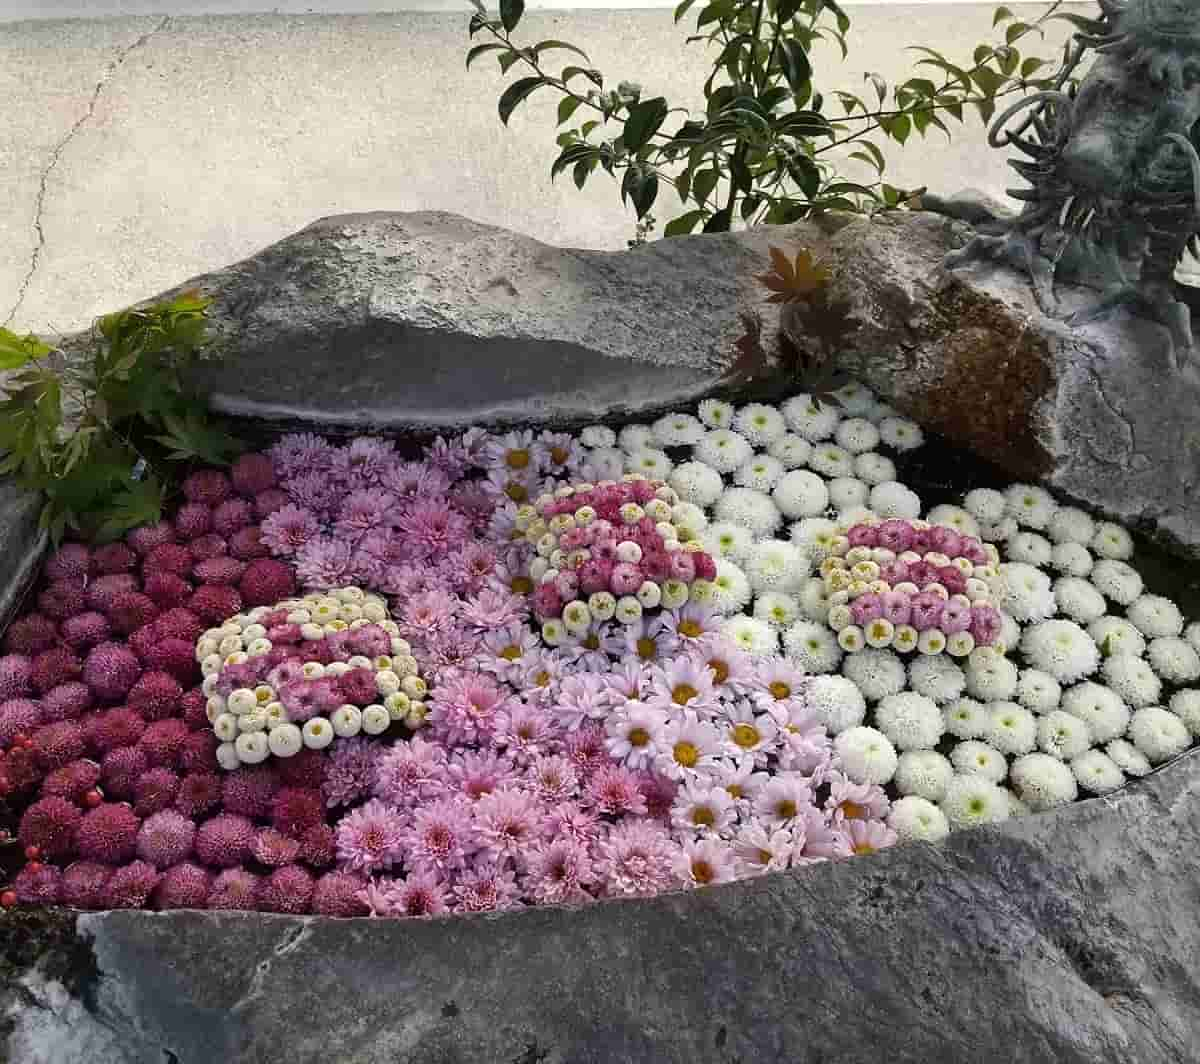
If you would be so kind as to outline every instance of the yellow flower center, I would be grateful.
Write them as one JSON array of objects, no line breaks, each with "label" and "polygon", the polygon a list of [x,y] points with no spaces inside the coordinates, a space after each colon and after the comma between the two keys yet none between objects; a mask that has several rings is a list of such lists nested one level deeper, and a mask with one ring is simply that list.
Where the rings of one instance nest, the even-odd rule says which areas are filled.
[{"label": "yellow flower center", "polygon": [[763,849],[758,849],[756,855],[759,863],[765,865],[769,864],[773,857],[771,851]]},{"label": "yellow flower center", "polygon": [[698,826],[710,827],[715,824],[715,816],[711,808],[703,806],[699,806],[693,810],[692,817],[693,823]]},{"label": "yellow flower center", "polygon": [[504,659],[510,661],[518,660],[522,655],[521,647],[515,644],[509,644],[501,650],[499,656]]},{"label": "yellow flower center", "polygon": [[551,447],[549,454],[553,463],[560,465],[564,464],[569,459],[569,452],[566,448],[559,446]]},{"label": "yellow flower center", "polygon": [[876,852],[875,848],[866,842],[860,842],[853,847],[853,852],[857,855],[862,855],[871,854]]},{"label": "yellow flower center", "polygon": [[582,644],[587,650],[594,651],[600,649],[600,642],[598,637],[595,633],[591,633],[583,640]]},{"label": "yellow flower center", "polygon": [[693,767],[699,762],[700,752],[696,745],[687,741],[679,741],[673,747],[673,758],[679,765],[689,768]]},{"label": "yellow flower center", "polygon": [[682,683],[675,686],[672,690],[672,700],[679,705],[686,705],[688,702],[697,697],[698,693],[694,687],[686,683]]},{"label": "yellow flower center", "polygon": [[728,679],[730,672],[730,667],[727,663],[719,659],[713,659],[707,662],[707,666],[713,673],[716,684],[722,684]]},{"label": "yellow flower center", "polygon": [[509,482],[504,489],[504,493],[514,502],[519,503],[525,503],[528,499],[528,489],[523,485],[517,482]]},{"label": "yellow flower center", "polygon": [[530,462],[531,458],[529,451],[525,449],[513,449],[506,452],[505,458],[505,462],[508,467],[514,469],[522,469],[527,468]]},{"label": "yellow flower center", "polygon": [[548,685],[551,679],[550,674],[547,670],[542,670],[535,674],[534,679],[535,684],[540,687],[544,687]]},{"label": "yellow flower center", "polygon": [[692,862],[692,872],[694,880],[698,883],[707,884],[711,882],[715,877],[715,873],[712,867],[708,862],[701,859],[697,859]]},{"label": "yellow flower center", "polygon": [[512,579],[510,583],[510,590],[515,594],[523,595],[531,593],[533,589],[533,585],[530,578],[523,576],[517,576]]},{"label": "yellow flower center", "polygon": [[649,660],[654,658],[657,648],[654,640],[647,637],[642,637],[637,640],[636,645],[637,654],[643,660]]},{"label": "yellow flower center", "polygon": [[677,630],[679,634],[688,638],[697,638],[703,634],[703,628],[698,622],[692,619],[685,619],[679,623]]},{"label": "yellow flower center", "polygon": [[787,684],[781,681],[776,681],[769,684],[768,688],[773,697],[777,699],[784,699],[790,697],[792,693],[791,687]]},{"label": "yellow flower center", "polygon": [[739,723],[732,728],[732,736],[734,743],[743,749],[749,750],[756,746],[761,740],[761,734],[755,726],[745,723]]},{"label": "yellow flower center", "polygon": [[730,796],[736,799],[743,797],[743,790],[741,786],[735,783],[726,785],[725,789]]},{"label": "yellow flower center", "polygon": [[776,814],[782,819],[789,819],[795,817],[797,813],[797,807],[795,802],[789,799],[785,799],[778,802],[775,807]]},{"label": "yellow flower center", "polygon": [[865,819],[867,815],[867,811],[866,807],[852,801],[845,801],[841,803],[840,807],[845,817],[852,819]]},{"label": "yellow flower center", "polygon": [[650,743],[650,735],[644,728],[638,727],[634,727],[628,734],[628,740],[631,746],[638,748],[644,747]]}]

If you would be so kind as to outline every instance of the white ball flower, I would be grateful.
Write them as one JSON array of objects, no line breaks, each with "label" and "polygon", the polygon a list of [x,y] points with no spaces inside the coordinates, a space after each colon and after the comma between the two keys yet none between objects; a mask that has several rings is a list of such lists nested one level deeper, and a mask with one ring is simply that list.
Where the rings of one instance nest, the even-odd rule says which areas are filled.
[{"label": "white ball flower", "polygon": [[823,517],[813,517],[800,520],[790,527],[791,540],[813,559],[814,564],[818,564],[833,551],[836,541],[842,533],[838,523]]},{"label": "white ball flower", "polygon": [[757,537],[767,536],[774,532],[783,521],[779,510],[769,495],[752,489],[735,487],[725,491],[715,505],[714,514],[720,521],[743,525]]},{"label": "white ball flower", "polygon": [[1200,690],[1192,689],[1182,689],[1173,694],[1169,703],[1169,708],[1184,724],[1193,738],[1200,738]]},{"label": "white ball flower", "polygon": [[838,511],[837,521],[841,528],[847,529],[856,524],[879,521],[878,515],[868,507],[858,506],[854,506]]},{"label": "white ball flower", "polygon": [[1043,621],[1026,629],[1021,640],[1021,650],[1034,667],[1049,674],[1062,684],[1073,683],[1095,672],[1100,660],[1098,648],[1088,633],[1073,621],[1057,620]]},{"label": "white ball flower", "polygon": [[749,404],[740,409],[735,416],[733,427],[755,446],[764,446],[787,433],[787,425],[785,419],[781,413],[773,407],[765,404]]},{"label": "white ball flower", "polygon": [[1062,690],[1058,681],[1048,673],[1034,668],[1020,669],[1015,699],[1032,712],[1040,714],[1048,713],[1057,708],[1061,700]]},{"label": "white ball flower", "polygon": [[1077,577],[1065,576],[1060,578],[1053,584],[1055,599],[1060,613],[1080,624],[1086,625],[1104,615],[1107,608],[1104,596],[1087,580]]},{"label": "white ball flower", "polygon": [[852,477],[854,473],[854,455],[835,444],[823,443],[816,445],[807,462],[812,470],[828,478],[843,477]]},{"label": "white ball flower", "polygon": [[1022,801],[1035,813],[1046,810],[1074,801],[1078,793],[1076,779],[1071,769],[1059,759],[1043,753],[1032,753],[1015,760],[1010,771],[1011,785]]},{"label": "white ball flower", "polygon": [[805,618],[812,621],[824,623],[826,619],[830,608],[829,593],[822,579],[818,577],[811,577],[803,584],[800,594],[800,607]]},{"label": "white ball flower", "polygon": [[880,732],[873,728],[857,725],[840,733],[834,740],[834,748],[841,761],[842,770],[849,779],[857,783],[886,784],[891,780],[896,770],[898,758],[892,743]]},{"label": "white ball flower", "polygon": [[860,418],[848,418],[839,424],[835,432],[835,439],[838,445],[853,454],[858,454],[872,451],[880,441],[880,432],[870,421]]},{"label": "white ball flower", "polygon": [[868,484],[854,477],[837,477],[828,482],[828,494],[830,505],[840,511],[866,505],[869,494]]},{"label": "white ball flower", "polygon": [[962,694],[966,684],[966,678],[962,669],[945,655],[928,655],[915,658],[909,666],[909,680],[913,690],[940,705],[958,699]]},{"label": "white ball flower", "polygon": [[1005,648],[1004,652],[1017,647],[1020,641],[1021,631],[1019,624],[1010,614],[1001,610],[1000,615],[1001,625],[999,642]]},{"label": "white ball flower", "polygon": [[800,618],[801,610],[799,601],[794,595],[777,591],[766,591],[755,596],[753,614],[756,618],[781,629],[788,627]]},{"label": "white ball flower", "polygon": [[1031,565],[1016,562],[1000,564],[994,586],[997,605],[1020,622],[1040,621],[1053,616],[1057,609],[1050,579],[1045,573]]},{"label": "white ball flower", "polygon": [[1107,598],[1121,606],[1128,606],[1141,596],[1144,590],[1144,584],[1142,578],[1136,569],[1124,562],[1116,559],[1101,558],[1095,562],[1090,575],[1091,582]]},{"label": "white ball flower", "polygon": [[1152,668],[1163,680],[1176,685],[1188,683],[1200,678],[1200,656],[1187,641],[1179,637],[1164,636],[1153,639],[1150,643],[1147,652],[1147,656]]},{"label": "white ball flower", "polygon": [[697,418],[691,415],[682,413],[667,414],[654,422],[651,427],[654,439],[661,447],[692,446],[702,438],[706,430],[704,424]]},{"label": "white ball flower", "polygon": [[974,489],[967,493],[964,499],[964,507],[980,524],[989,525],[995,524],[1003,519],[1006,514],[1006,503],[1004,495],[1000,492],[992,489],[981,488]]},{"label": "white ball flower", "polygon": [[875,397],[869,388],[855,380],[850,380],[832,394],[840,401],[843,410],[850,416],[860,416],[870,409],[875,402]]},{"label": "white ball flower", "polygon": [[1014,484],[1004,492],[1007,515],[1016,520],[1021,526],[1038,530],[1046,529],[1058,506],[1049,493],[1038,487],[1025,484]]},{"label": "white ball flower", "polygon": [[895,465],[890,459],[877,453],[870,452],[856,455],[854,463],[854,475],[871,486],[896,479],[897,473]]},{"label": "white ball flower", "polygon": [[1052,552],[1051,544],[1046,538],[1034,532],[1024,531],[1012,536],[1007,542],[1007,555],[1011,561],[1042,567],[1050,564]]},{"label": "white ball flower", "polygon": [[954,774],[954,770],[947,758],[932,749],[908,751],[900,755],[893,781],[900,794],[907,796],[918,796],[931,802],[940,801],[945,795],[946,789]]},{"label": "white ball flower", "polygon": [[1027,710],[1013,702],[1001,701],[987,705],[988,725],[983,737],[986,741],[1006,755],[1021,755],[1034,750],[1037,740],[1037,719]]},{"label": "white ball flower", "polygon": [[782,412],[789,428],[809,441],[823,440],[830,437],[841,419],[837,409],[828,403],[817,403],[809,394],[800,394],[783,403]]},{"label": "white ball flower", "polygon": [[750,443],[740,434],[728,429],[711,429],[693,448],[693,456],[695,460],[710,466],[721,473],[731,473],[753,456],[753,449]]},{"label": "white ball flower", "polygon": [[819,675],[811,678],[805,693],[805,704],[813,711],[829,733],[835,735],[862,724],[866,711],[866,704],[862,693],[847,677],[836,675]]},{"label": "white ball flower", "polygon": [[979,533],[979,525],[976,519],[966,509],[949,504],[941,504],[932,508],[926,516],[926,520],[933,525],[942,525],[952,528],[963,535],[978,537]]},{"label": "white ball flower", "polygon": [[1079,577],[1086,577],[1093,571],[1093,558],[1087,547],[1075,542],[1070,541],[1056,544],[1051,551],[1050,566],[1068,576]]},{"label": "white ball flower", "polygon": [[1164,597],[1150,594],[1143,594],[1128,606],[1126,610],[1127,619],[1149,638],[1181,635],[1183,628],[1183,618],[1177,606],[1170,600]]},{"label": "white ball flower", "polygon": [[949,834],[949,823],[944,813],[928,799],[914,794],[902,798],[892,804],[886,823],[902,841],[939,842]]},{"label": "white ball flower", "polygon": [[792,433],[788,433],[772,441],[767,449],[768,455],[781,463],[788,470],[798,468],[806,464],[811,454],[812,444],[801,436]]},{"label": "white ball flower", "polygon": [[754,537],[751,531],[743,525],[730,522],[720,521],[709,524],[700,537],[700,541],[706,552],[716,559],[725,558],[737,562],[745,559],[754,543]]},{"label": "white ball flower", "polygon": [[779,648],[779,637],[776,629],[766,622],[744,614],[736,614],[724,621],[721,626],[722,634],[738,648],[754,658],[763,658],[778,654]]},{"label": "white ball flower", "polygon": [[1200,622],[1192,622],[1187,625],[1184,631],[1183,636],[1193,648],[1200,652]]},{"label": "white ball flower", "polygon": [[1004,701],[1012,698],[1016,692],[1018,677],[1017,667],[1012,661],[999,655],[977,656],[973,653],[969,658],[965,669],[967,694],[984,702]]},{"label": "white ball flower", "polygon": [[1070,767],[1080,788],[1090,793],[1099,795],[1108,793],[1122,786],[1125,782],[1124,774],[1114,761],[1100,750],[1089,750],[1071,760]]},{"label": "white ball flower", "polygon": [[653,442],[654,436],[650,426],[642,424],[629,424],[620,429],[617,438],[617,446],[627,454],[634,453],[650,446]]},{"label": "white ball flower", "polygon": [[1124,773],[1129,776],[1139,777],[1144,776],[1151,771],[1151,765],[1145,756],[1130,742],[1124,739],[1116,739],[1105,746],[1105,752]]},{"label": "white ball flower", "polygon": [[867,649],[847,657],[842,668],[843,674],[855,684],[869,701],[878,701],[889,696],[896,695],[904,690],[907,679],[905,667],[900,658],[890,650],[880,649]]},{"label": "white ball flower", "polygon": [[1057,544],[1072,543],[1085,546],[1089,545],[1095,533],[1095,522],[1086,512],[1074,507],[1060,506],[1053,514],[1047,526],[1049,537]]},{"label": "white ball flower", "polygon": [[699,418],[704,425],[714,429],[729,428],[734,418],[734,409],[732,405],[726,402],[714,399],[707,399],[700,402],[698,409]]},{"label": "white ball flower", "polygon": [[1077,685],[1064,692],[1061,702],[1061,709],[1086,723],[1093,743],[1103,743],[1121,736],[1128,726],[1131,714],[1129,709],[1116,692],[1106,686],[1089,681]]},{"label": "white ball flower", "polygon": [[801,580],[808,576],[807,558],[792,542],[782,540],[768,539],[756,542],[748,551],[744,564],[746,574],[754,591],[788,590],[798,587]]},{"label": "white ball flower", "polygon": [[869,496],[869,506],[882,518],[897,518],[916,519],[921,511],[921,503],[918,495],[902,484],[896,481],[890,481],[872,486]]},{"label": "white ball flower", "polygon": [[668,484],[676,491],[683,501],[702,507],[712,506],[726,488],[719,473],[710,466],[698,461],[694,461],[681,464],[673,469],[667,479]]},{"label": "white ball flower", "polygon": [[1135,709],[1154,705],[1158,703],[1161,690],[1161,681],[1145,660],[1126,653],[1117,653],[1105,659],[1101,670],[1105,681],[1124,702]]},{"label": "white ball flower", "polygon": [[1138,710],[1133,714],[1127,736],[1152,765],[1167,761],[1183,752],[1191,744],[1191,737],[1187,728],[1178,716],[1158,706],[1149,706]]},{"label": "white ball flower", "polygon": [[900,452],[910,451],[920,446],[924,441],[923,431],[914,421],[898,417],[887,417],[879,422],[879,432],[882,443]]},{"label": "white ball flower", "polygon": [[980,776],[994,783],[1001,783],[1008,774],[1008,765],[1004,756],[999,750],[984,742],[976,740],[968,740],[957,744],[950,754],[950,760],[956,772],[963,775],[975,775]]},{"label": "white ball flower", "polygon": [[835,635],[825,624],[813,621],[799,621],[786,630],[783,636],[783,643],[786,655],[807,672],[822,674],[836,671],[843,655]]},{"label": "white ball flower", "polygon": [[998,543],[1005,542],[1018,533],[1019,527],[1014,518],[1004,517],[998,522],[991,524],[981,524],[979,536],[984,541],[990,543]]},{"label": "white ball flower", "polygon": [[807,470],[793,470],[784,474],[775,485],[771,496],[781,512],[789,518],[813,517],[822,513],[829,504],[829,494],[825,482],[817,475]]},{"label": "white ball flower", "polygon": [[1045,753],[1063,760],[1069,760],[1083,753],[1090,747],[1092,740],[1088,726],[1083,720],[1062,710],[1055,710],[1040,718],[1037,727],[1037,737],[1038,747]]},{"label": "white ball flower", "polygon": [[943,732],[942,713],[931,699],[914,692],[904,692],[884,697],[875,708],[875,720],[878,727],[899,750],[927,749],[936,746]]},{"label": "white ball flower", "polygon": [[945,796],[939,804],[953,829],[957,830],[1003,822],[1009,818],[1010,812],[1008,795],[1005,789],[981,776],[956,774],[948,784]]},{"label": "white ball flower", "polygon": [[716,612],[727,615],[739,611],[751,600],[751,590],[749,582],[743,570],[727,558],[715,558],[716,574],[712,582],[712,605]]},{"label": "white ball flower", "polygon": [[782,462],[767,455],[756,455],[737,469],[734,475],[734,481],[736,485],[764,492],[770,492],[785,472]]},{"label": "white ball flower", "polygon": [[708,517],[700,507],[690,502],[678,502],[671,509],[670,523],[673,524],[681,541],[699,540],[700,536],[709,524]]},{"label": "white ball flower", "polygon": [[673,468],[674,463],[664,451],[649,446],[627,454],[625,461],[625,472],[637,473],[649,478],[661,480],[666,480]]},{"label": "white ball flower", "polygon": [[989,724],[989,714],[983,703],[970,698],[957,698],[943,707],[943,719],[945,731],[958,739],[976,739],[986,734]]},{"label": "white ball flower", "polygon": [[1141,656],[1146,651],[1146,642],[1144,637],[1130,622],[1123,618],[1106,615],[1095,620],[1088,627],[1088,631],[1097,645],[1102,655],[1107,656],[1117,653],[1129,653],[1135,656]]},{"label": "white ball flower", "polygon": [[610,448],[614,446],[617,438],[615,433],[611,428],[601,425],[589,425],[582,429],[580,435],[580,441],[585,447],[593,449],[600,448]]},{"label": "white ball flower", "polygon": [[1120,526],[1109,522],[1098,522],[1090,546],[1094,554],[1110,559],[1126,560],[1132,557],[1134,551],[1132,538],[1126,530]]},{"label": "white ball flower", "polygon": [[583,472],[591,481],[620,481],[624,471],[624,452],[617,448],[609,447],[603,447],[590,450],[583,466]]}]

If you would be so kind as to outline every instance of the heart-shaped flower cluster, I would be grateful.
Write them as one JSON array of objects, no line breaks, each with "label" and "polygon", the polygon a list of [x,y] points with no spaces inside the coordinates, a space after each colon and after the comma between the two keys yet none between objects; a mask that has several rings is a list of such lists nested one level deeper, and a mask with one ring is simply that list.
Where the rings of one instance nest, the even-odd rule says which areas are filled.
[{"label": "heart-shaped flower cluster", "polygon": [[679,495],[663,482],[630,473],[620,482],[580,483],[539,497],[534,504],[517,511],[517,528],[538,552],[530,565],[533,610],[542,623],[542,637],[551,645],[559,645],[573,635],[587,631],[591,622],[613,619],[629,625],[638,621],[646,611],[684,606],[697,582],[716,578],[716,563],[697,541],[681,542],[671,517]]},{"label": "heart-shaped flower cluster", "polygon": [[322,749],[338,738],[382,734],[396,721],[414,730],[424,723],[426,687],[410,645],[402,639],[383,599],[352,586],[280,602],[229,617],[220,627],[207,630],[197,642],[196,655],[205,678],[202,688],[207,698],[207,716],[220,743],[216,753],[219,764],[228,771],[272,757],[290,758],[305,748]]},{"label": "heart-shaped flower cluster", "polygon": [[820,569],[830,601],[828,620],[845,652],[888,647],[900,652],[917,650],[925,654],[947,653],[964,658],[976,647],[995,644],[1001,631],[1001,615],[992,601],[992,582],[996,579],[999,556],[995,547],[951,528],[917,520],[891,519],[880,522],[855,524],[833,544]]}]

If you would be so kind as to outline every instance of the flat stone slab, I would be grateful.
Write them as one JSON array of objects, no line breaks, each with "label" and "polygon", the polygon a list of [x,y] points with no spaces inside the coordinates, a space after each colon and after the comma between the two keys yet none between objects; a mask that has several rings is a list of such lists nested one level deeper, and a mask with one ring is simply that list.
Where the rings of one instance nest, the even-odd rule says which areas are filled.
[{"label": "flat stone slab", "polygon": [[[287,1059],[298,1064],[723,1064],[784,1061],[794,1064],[927,1064],[932,1061],[1008,1064],[1180,1064],[1194,1059],[1200,1025],[1200,753],[1195,752],[1114,794],[990,829],[956,833],[943,845],[912,844],[873,856],[655,899],[431,921],[373,921],[193,912],[84,914],[27,974],[7,974],[8,1059],[26,1064],[202,1064]],[[38,973],[70,968],[72,991]]]}]

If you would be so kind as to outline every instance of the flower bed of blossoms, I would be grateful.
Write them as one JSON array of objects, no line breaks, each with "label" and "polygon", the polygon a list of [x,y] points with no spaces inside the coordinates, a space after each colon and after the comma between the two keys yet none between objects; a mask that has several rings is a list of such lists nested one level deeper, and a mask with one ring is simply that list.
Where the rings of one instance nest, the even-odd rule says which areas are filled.
[{"label": "flower bed of blossoms", "polygon": [[10,815],[14,875],[2,903],[110,907],[245,909],[340,916],[431,916],[684,889],[864,854],[1108,792],[1180,754],[1200,733],[1200,626],[1142,586],[1127,533],[1022,484],[930,507],[898,479],[897,462],[923,442],[920,429],[853,385],[837,409],[800,394],[778,407],[707,402],[647,425],[592,426],[579,433],[469,431],[410,458],[388,439],[290,435],[223,470],[193,472],[174,517],[101,548],[68,543],[47,560],[33,609],[8,627],[0,660],[0,788]]}]

